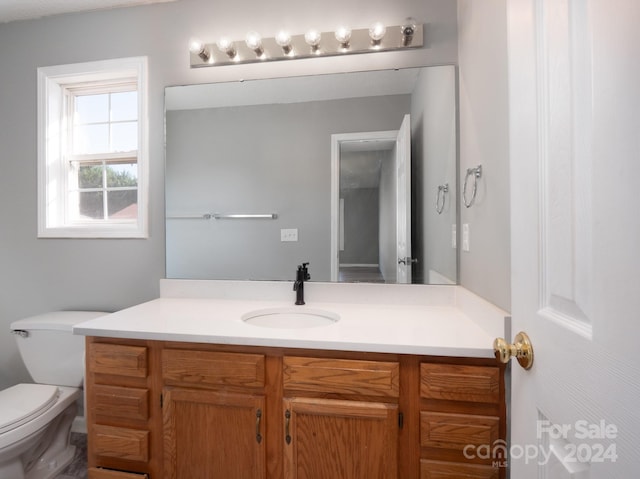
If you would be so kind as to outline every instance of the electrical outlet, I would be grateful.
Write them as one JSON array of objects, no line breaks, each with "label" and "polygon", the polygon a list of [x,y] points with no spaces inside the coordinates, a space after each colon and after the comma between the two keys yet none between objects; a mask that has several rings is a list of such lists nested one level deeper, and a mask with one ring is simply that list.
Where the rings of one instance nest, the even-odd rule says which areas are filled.
[{"label": "electrical outlet", "polygon": [[469,224],[463,224],[462,237],[462,250],[466,252],[470,252],[470,231]]},{"label": "electrical outlet", "polygon": [[281,229],[281,242],[297,242],[298,240],[298,229],[294,228],[295,229]]}]

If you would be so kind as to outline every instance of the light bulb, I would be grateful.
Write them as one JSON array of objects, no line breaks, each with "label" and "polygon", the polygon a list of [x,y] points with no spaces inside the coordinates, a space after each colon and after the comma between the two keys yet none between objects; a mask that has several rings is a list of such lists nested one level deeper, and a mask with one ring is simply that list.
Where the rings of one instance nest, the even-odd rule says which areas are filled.
[{"label": "light bulb", "polygon": [[369,29],[369,35],[371,39],[374,44],[379,44],[384,37],[386,33],[386,29],[385,25],[380,22],[375,22]]},{"label": "light bulb", "polygon": [[310,30],[305,33],[304,38],[305,38],[305,42],[313,48],[316,49],[318,46],[321,40],[321,33],[317,30]]},{"label": "light bulb", "polygon": [[190,52],[199,56],[201,60],[205,62],[209,61],[211,56],[208,49],[204,43],[197,39],[192,39],[190,42]]},{"label": "light bulb", "polygon": [[195,54],[199,54],[203,49],[204,45],[200,40],[196,39],[192,39],[190,42],[190,51]]},{"label": "light bulb", "polygon": [[284,54],[289,54],[292,50],[291,42],[292,42],[291,36],[286,30],[282,30],[277,33],[275,39],[276,43],[283,49]]},{"label": "light bulb", "polygon": [[217,46],[222,52],[226,53],[229,57],[233,59],[236,55],[236,50],[233,43],[230,39],[226,37],[222,37],[216,42]]},{"label": "light bulb", "polygon": [[406,46],[411,44],[414,34],[417,28],[416,21],[414,18],[410,17],[405,20],[405,23],[401,26],[402,40],[402,46]]},{"label": "light bulb", "polygon": [[257,53],[257,50],[262,50],[262,38],[258,32],[249,32],[245,38],[244,42],[248,45],[246,46],[250,48]]},{"label": "light bulb", "polygon": [[251,31],[247,33],[245,40],[247,47],[254,51],[258,57],[262,56],[264,52],[262,45],[262,39],[259,33]]},{"label": "light bulb", "polygon": [[340,43],[342,48],[346,48],[348,47],[352,32],[350,28],[342,26],[338,28],[335,32],[335,36],[336,40]]}]

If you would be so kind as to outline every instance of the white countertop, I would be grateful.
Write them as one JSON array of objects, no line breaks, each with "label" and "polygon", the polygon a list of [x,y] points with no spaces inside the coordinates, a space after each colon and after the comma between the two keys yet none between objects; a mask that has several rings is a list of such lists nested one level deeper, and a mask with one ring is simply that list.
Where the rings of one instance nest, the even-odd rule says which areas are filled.
[{"label": "white countertop", "polygon": [[[337,285],[310,283],[306,285],[307,305],[294,307],[289,283],[260,282],[252,286],[246,282],[194,282],[175,280],[163,280],[161,298],[78,324],[74,328],[74,333],[89,336],[277,347],[300,348],[488,358],[494,357],[492,346],[495,335],[504,335],[506,313],[456,286],[437,287],[398,285],[405,290],[398,290],[392,285]],[[307,328],[283,329],[251,325],[243,322],[242,315],[266,308],[287,308],[301,311],[322,310],[336,314],[341,318],[333,324]],[[342,286],[338,294],[335,286]]]}]

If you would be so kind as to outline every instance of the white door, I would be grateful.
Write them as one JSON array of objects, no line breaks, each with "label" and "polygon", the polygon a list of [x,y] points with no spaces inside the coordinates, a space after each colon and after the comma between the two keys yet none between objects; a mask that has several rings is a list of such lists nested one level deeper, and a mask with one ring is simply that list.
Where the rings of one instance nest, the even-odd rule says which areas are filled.
[{"label": "white door", "polygon": [[397,230],[396,234],[397,246],[396,256],[398,260],[397,271],[397,283],[411,283],[412,277],[411,267],[412,263],[411,252],[411,134],[410,115],[406,114],[397,135],[396,146],[396,175],[397,187],[396,191],[397,199],[396,205],[397,209],[396,219],[397,223]]},{"label": "white door", "polygon": [[512,235],[512,302],[513,332],[525,331],[531,338],[535,354],[534,366],[527,372],[516,363],[512,364],[511,479],[557,478],[630,479],[640,474],[640,360],[637,352],[640,323],[640,0],[507,0],[508,18]]}]

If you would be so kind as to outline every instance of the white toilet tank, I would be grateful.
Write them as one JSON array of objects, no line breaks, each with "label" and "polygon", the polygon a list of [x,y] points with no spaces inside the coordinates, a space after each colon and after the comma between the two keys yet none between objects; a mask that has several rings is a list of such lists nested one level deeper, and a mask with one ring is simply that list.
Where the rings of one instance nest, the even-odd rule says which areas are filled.
[{"label": "white toilet tank", "polygon": [[43,314],[14,321],[10,327],[16,338],[21,356],[31,376],[36,383],[75,387],[82,387],[84,372],[84,362],[85,336],[73,335],[72,328],[75,324],[107,314],[103,312],[77,311],[61,311]]}]

